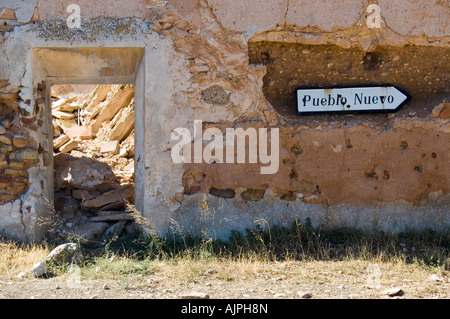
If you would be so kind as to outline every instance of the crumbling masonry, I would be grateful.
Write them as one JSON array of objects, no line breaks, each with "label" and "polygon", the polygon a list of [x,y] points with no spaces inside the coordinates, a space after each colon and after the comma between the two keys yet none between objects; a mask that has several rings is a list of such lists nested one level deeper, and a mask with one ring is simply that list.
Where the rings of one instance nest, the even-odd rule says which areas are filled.
[{"label": "crumbling masonry", "polygon": [[[23,241],[39,241],[47,234],[49,225],[42,222],[55,212],[55,204],[64,205],[57,197],[69,194],[78,201],[77,208],[60,216],[66,219],[86,209],[91,223],[97,222],[98,236],[115,225],[121,229],[133,222],[116,202],[131,200],[156,233],[163,236],[172,231],[226,239],[232,230],[290,224],[295,220],[325,227],[352,227],[368,231],[396,232],[428,229],[450,233],[450,7],[447,1],[409,0],[351,0],[337,1],[276,0],[266,1],[246,0],[196,0],[62,1],[42,0],[26,1],[0,1],[0,233]],[[261,174],[259,163],[173,163],[171,133],[177,128],[193,129],[194,120],[201,120],[204,128],[218,128],[224,133],[227,128],[279,128],[279,170],[274,174]],[[394,84],[413,98],[397,113],[299,115],[295,113],[295,89],[299,87],[332,87]],[[95,115],[85,129],[65,127],[55,122],[78,113],[77,108],[55,113],[53,87],[67,84],[133,88],[133,114],[128,100],[113,112],[104,104],[107,115]],[[73,178],[94,180],[95,172],[108,152],[121,155],[133,169],[132,189],[121,184],[117,174],[108,175],[112,182],[103,188],[63,184]],[[132,137],[132,151],[123,144],[126,137],[116,138],[106,152],[95,151],[82,153],[82,145],[104,127],[114,128],[117,122],[128,123],[127,114],[134,117]],[[61,164],[87,155],[82,161],[87,168],[74,176],[57,168]],[[370,25],[373,12],[366,10],[371,3],[379,8],[379,26]],[[80,12],[68,8],[74,1]],[[55,195],[58,189],[67,193]]]}]

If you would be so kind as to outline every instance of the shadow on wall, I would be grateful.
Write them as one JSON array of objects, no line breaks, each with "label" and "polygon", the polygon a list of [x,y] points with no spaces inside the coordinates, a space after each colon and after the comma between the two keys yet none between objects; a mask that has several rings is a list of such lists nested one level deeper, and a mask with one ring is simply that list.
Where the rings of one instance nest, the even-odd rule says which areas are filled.
[{"label": "shadow on wall", "polygon": [[134,202],[134,184],[120,184],[118,178],[108,164],[86,157],[75,157],[68,154],[61,153],[54,156],[54,168],[55,172],[54,187],[55,192],[53,224],[47,236],[53,239],[76,238],[85,242],[91,246],[96,246],[119,234],[126,228],[131,231],[136,229],[133,221],[134,219],[126,210],[126,205]]},{"label": "shadow on wall", "polygon": [[295,117],[295,88],[302,88],[339,87],[366,85],[393,85],[407,92],[415,98],[428,98],[441,94],[450,94],[450,56],[447,48],[419,46],[389,47],[377,47],[373,52],[366,52],[358,48],[345,49],[335,45],[318,45],[290,44],[271,42],[249,42],[249,58],[251,64],[264,64],[267,68],[267,72],[264,78],[263,91],[266,97],[280,115]]}]

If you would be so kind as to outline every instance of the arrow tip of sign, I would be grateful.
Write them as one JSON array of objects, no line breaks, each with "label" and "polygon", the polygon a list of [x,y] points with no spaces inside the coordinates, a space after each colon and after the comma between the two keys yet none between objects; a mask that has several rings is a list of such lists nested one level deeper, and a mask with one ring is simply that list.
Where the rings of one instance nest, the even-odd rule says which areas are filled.
[{"label": "arrow tip of sign", "polygon": [[392,87],[396,90],[404,97],[402,103],[399,107],[403,105],[411,99],[411,96],[409,94],[402,90],[394,86]]}]

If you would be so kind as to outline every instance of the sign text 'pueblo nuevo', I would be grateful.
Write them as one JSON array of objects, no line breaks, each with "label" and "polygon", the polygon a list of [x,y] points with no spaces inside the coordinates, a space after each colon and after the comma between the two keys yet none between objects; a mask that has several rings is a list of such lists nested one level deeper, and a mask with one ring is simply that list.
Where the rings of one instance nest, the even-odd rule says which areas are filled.
[{"label": "sign text 'pueblo nuevo'", "polygon": [[341,88],[307,89],[296,89],[297,101],[297,112],[301,114],[303,113],[352,112],[394,112],[401,108],[411,98],[407,94],[392,86],[382,86],[378,87],[363,87]]}]

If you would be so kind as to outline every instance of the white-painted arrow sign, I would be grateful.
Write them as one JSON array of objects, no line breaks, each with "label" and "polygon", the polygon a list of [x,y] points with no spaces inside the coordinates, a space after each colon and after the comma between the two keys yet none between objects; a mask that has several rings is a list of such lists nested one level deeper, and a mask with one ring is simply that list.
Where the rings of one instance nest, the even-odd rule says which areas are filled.
[{"label": "white-painted arrow sign", "polygon": [[326,113],[330,112],[334,113],[365,112],[394,112],[401,108],[404,104],[410,100],[410,96],[393,86],[380,86],[376,87],[362,87],[315,89],[296,89],[297,112],[301,114],[304,113]]}]

